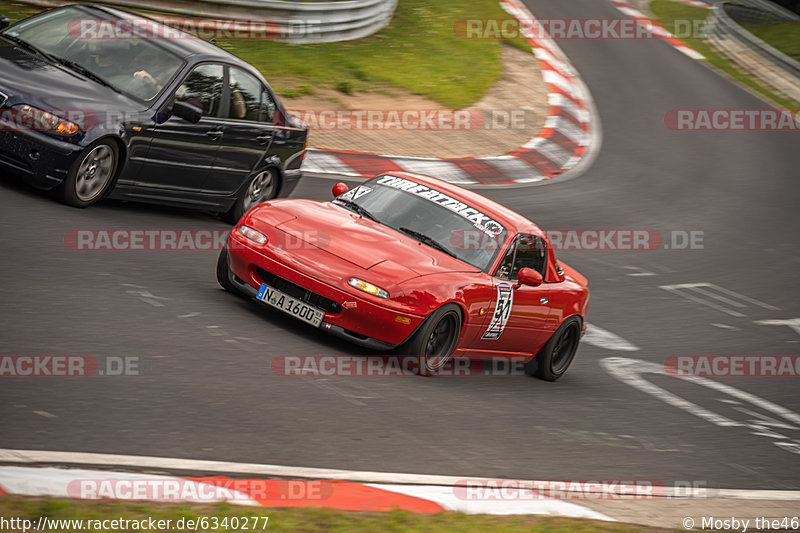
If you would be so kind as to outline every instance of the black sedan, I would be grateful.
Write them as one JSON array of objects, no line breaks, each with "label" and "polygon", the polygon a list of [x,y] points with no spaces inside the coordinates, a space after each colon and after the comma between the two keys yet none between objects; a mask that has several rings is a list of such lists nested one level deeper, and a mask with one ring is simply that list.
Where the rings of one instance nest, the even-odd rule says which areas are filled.
[{"label": "black sedan", "polygon": [[[252,66],[213,44],[154,23],[142,26],[142,16],[105,6],[73,5],[50,10],[23,20],[0,31],[0,166],[23,175],[35,188],[56,190],[66,204],[85,208],[104,196],[217,211],[234,221],[253,205],[277,196],[288,196],[300,178],[308,133],[306,125],[285,110],[265,79]],[[137,34],[85,33],[81,30],[99,21],[114,29],[136,24]]]}]

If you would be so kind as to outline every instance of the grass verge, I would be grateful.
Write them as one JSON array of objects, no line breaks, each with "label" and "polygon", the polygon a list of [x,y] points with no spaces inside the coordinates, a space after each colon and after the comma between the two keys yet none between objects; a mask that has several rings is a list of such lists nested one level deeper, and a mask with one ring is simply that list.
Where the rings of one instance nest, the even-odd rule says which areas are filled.
[{"label": "grass verge", "polygon": [[332,88],[348,94],[361,91],[383,90],[388,86],[396,86],[437,101],[451,108],[462,108],[478,101],[502,75],[500,48],[504,41],[528,50],[525,40],[463,39],[454,33],[454,24],[461,19],[509,18],[496,0],[401,0],[390,25],[373,36],[353,41],[311,45],[289,45],[277,42],[232,40],[218,41],[220,45],[259,68],[283,96],[312,93],[315,87]]},{"label": "grass verge", "polygon": [[[67,533],[91,530],[98,531],[158,531],[154,529],[87,528],[87,520],[172,520],[171,525],[164,529],[172,532],[196,530],[176,528],[176,522],[182,518],[186,520],[208,517],[209,522],[215,517],[220,525],[227,516],[229,527],[207,528],[198,530],[224,533],[228,531],[245,531],[241,526],[244,517],[250,517],[250,526],[246,531],[255,533],[265,531],[273,533],[288,532],[341,533],[401,533],[417,532],[444,533],[470,531],[480,531],[484,533],[506,533],[517,532],[540,533],[625,533],[674,531],[589,520],[530,515],[513,516],[473,515],[451,512],[432,514],[415,514],[403,511],[381,512],[349,512],[318,508],[296,509],[271,509],[235,506],[225,504],[203,505],[117,502],[107,500],[95,502],[0,495],[0,516],[6,519],[15,518],[31,520],[35,525],[41,516],[54,520],[83,520],[83,530],[73,524],[51,530]],[[233,517],[239,518],[239,528],[230,527]],[[252,519],[259,516],[257,528],[252,529]],[[265,528],[263,517],[269,517]]]},{"label": "grass verge", "polygon": [[[498,0],[401,0],[390,25],[370,37],[348,42],[307,45],[295,45],[269,40],[218,40],[217,44],[257,67],[281,96],[289,98],[306,94],[313,94],[316,88],[334,89],[347,94],[375,91],[390,92],[393,86],[433,99],[449,108],[458,109],[476,103],[502,76],[501,46],[506,43],[526,50],[530,48],[523,39],[464,39],[454,32],[454,25],[461,19],[506,19],[510,17],[500,6]],[[0,13],[16,20],[41,9],[7,0],[0,0]]]},{"label": "grass verge", "polygon": [[759,38],[795,60],[800,62],[800,21],[788,21],[773,24],[745,25],[745,28]]},{"label": "grass verge", "polygon": [[[741,70],[723,55],[710,43],[698,36],[680,39],[689,46],[705,56],[707,62],[721,71],[784,108],[792,109],[797,108],[799,104],[775,92]],[[692,6],[688,4],[671,0],[653,0],[649,5],[651,12],[663,22],[668,31],[675,32],[675,22],[680,21],[685,25],[685,21],[692,21],[692,28],[705,21],[710,12],[708,9]]]}]

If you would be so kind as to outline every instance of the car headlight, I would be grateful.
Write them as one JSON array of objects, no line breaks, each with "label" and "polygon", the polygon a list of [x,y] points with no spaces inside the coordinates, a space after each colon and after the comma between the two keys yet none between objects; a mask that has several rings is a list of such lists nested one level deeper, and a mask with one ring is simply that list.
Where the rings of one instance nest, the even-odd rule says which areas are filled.
[{"label": "car headlight", "polygon": [[349,285],[364,292],[377,296],[384,299],[389,298],[389,294],[386,290],[375,285],[360,279],[356,278],[351,278],[347,281]]},{"label": "car headlight", "polygon": [[15,117],[16,125],[22,128],[62,135],[71,135],[77,133],[80,129],[77,124],[67,120],[47,111],[25,104],[20,104],[11,107],[15,112]]},{"label": "car headlight", "polygon": [[264,234],[248,226],[244,225],[240,225],[237,230],[240,234],[253,241],[257,243],[262,245],[266,243],[268,239]]}]

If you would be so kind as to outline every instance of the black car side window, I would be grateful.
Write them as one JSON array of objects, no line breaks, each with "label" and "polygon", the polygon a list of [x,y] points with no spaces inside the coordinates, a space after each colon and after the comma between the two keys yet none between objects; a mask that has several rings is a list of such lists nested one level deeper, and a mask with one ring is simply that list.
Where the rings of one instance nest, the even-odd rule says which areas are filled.
[{"label": "black car side window", "polygon": [[262,88],[261,97],[261,106],[258,120],[261,122],[272,122],[274,113],[277,109],[277,105],[269,91],[266,88]]},{"label": "black car side window", "polygon": [[201,108],[203,116],[216,116],[218,112],[222,93],[223,81],[223,66],[219,64],[204,64],[195,68],[186,78],[176,92],[175,101],[185,102]]},{"label": "black car side window", "polygon": [[233,119],[255,121],[259,120],[261,101],[262,83],[250,74],[240,69],[232,67],[230,70],[230,102],[229,111],[227,117]]},{"label": "black car side window", "polygon": [[538,236],[527,234],[518,234],[514,241],[510,244],[507,251],[495,272],[495,277],[511,281],[516,281],[519,270],[525,267],[530,268],[544,275],[544,269],[547,255],[546,242]]}]

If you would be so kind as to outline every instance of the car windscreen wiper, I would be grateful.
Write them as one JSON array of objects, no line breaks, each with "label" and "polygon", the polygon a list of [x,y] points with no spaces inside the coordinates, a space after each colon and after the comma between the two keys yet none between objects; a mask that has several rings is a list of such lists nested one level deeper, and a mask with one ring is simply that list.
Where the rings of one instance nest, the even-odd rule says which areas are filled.
[{"label": "car windscreen wiper", "polygon": [[350,200],[338,198],[335,201],[335,202],[352,211],[364,217],[379,223],[379,221],[376,216],[360,205]]},{"label": "car windscreen wiper", "polygon": [[43,57],[52,61],[54,58],[50,53],[45,52],[31,43],[15,35],[5,32],[0,34],[0,36],[18,45]]},{"label": "car windscreen wiper", "polygon": [[454,258],[459,259],[457,255],[448,249],[439,242],[424,234],[408,228],[400,227],[399,230],[434,248],[447,254]]},{"label": "car windscreen wiper", "polygon": [[55,61],[79,73],[88,78],[112,89],[117,92],[121,92],[119,89],[101,77],[77,62],[64,58],[52,55],[50,57]]}]

